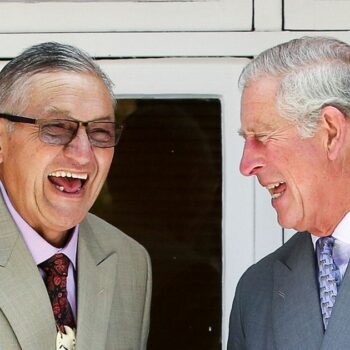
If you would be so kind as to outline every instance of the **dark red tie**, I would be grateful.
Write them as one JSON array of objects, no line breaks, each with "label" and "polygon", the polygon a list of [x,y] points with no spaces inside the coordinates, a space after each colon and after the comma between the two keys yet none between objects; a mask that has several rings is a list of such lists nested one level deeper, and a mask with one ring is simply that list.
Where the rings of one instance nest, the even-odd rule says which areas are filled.
[{"label": "dark red tie", "polygon": [[67,287],[66,289],[69,263],[70,263],[69,258],[60,253],[61,254],[56,254],[49,259],[39,265],[45,273],[44,281],[47,288],[56,322],[61,332],[65,333],[64,326],[65,325],[75,329],[75,321],[73,315],[67,296]]}]

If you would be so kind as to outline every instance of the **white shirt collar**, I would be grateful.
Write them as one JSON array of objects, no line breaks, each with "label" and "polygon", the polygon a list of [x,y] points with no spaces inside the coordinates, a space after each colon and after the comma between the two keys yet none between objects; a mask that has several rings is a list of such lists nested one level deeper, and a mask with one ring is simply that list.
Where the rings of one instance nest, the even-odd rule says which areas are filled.
[{"label": "white shirt collar", "polygon": [[[338,224],[332,234],[332,235],[335,239],[350,245],[350,212],[348,212]],[[319,236],[311,235],[314,247],[315,249],[317,240],[320,238]]]}]

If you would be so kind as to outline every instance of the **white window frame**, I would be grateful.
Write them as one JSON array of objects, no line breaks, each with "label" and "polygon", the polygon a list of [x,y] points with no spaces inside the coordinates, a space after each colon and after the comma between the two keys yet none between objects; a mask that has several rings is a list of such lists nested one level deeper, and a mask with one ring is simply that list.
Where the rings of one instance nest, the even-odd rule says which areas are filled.
[{"label": "white window frame", "polygon": [[[284,0],[284,6],[285,30],[345,30],[350,29],[349,15],[350,11],[350,0]],[[335,37],[339,37],[336,34]]]},{"label": "white window frame", "polygon": [[6,33],[35,32],[73,32],[150,31],[216,31],[239,30],[252,30],[252,0],[201,0],[197,1],[109,1],[99,2],[88,1],[62,2],[24,2],[0,1],[0,32]]},{"label": "white window frame", "polygon": [[254,195],[254,182],[242,177],[236,165],[239,164],[243,142],[237,133],[240,123],[239,113],[240,103],[240,93],[237,86],[237,79],[243,67],[248,61],[247,59],[221,58],[214,59],[188,58],[143,59],[111,61],[101,61],[100,63],[103,68],[116,83],[116,92],[118,97],[143,97],[147,98],[158,97],[168,98],[183,97],[212,97],[221,99],[222,115],[222,134],[223,176],[222,191],[223,195],[222,208],[223,212],[222,227],[222,247],[223,251],[222,294],[223,299],[222,334],[223,343],[222,348],[226,350],[226,344],[228,333],[228,321],[236,285],[241,275],[254,261],[254,243],[253,236],[254,224],[250,221],[252,209],[252,203],[249,199]]}]

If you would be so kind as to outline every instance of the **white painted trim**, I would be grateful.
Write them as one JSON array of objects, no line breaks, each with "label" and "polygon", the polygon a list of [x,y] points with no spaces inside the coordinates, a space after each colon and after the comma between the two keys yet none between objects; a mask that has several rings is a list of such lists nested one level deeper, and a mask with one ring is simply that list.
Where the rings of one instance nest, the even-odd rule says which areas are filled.
[{"label": "white painted trim", "polygon": [[0,57],[13,57],[27,47],[45,41],[57,41],[72,44],[84,49],[92,55],[98,57],[213,57],[238,56],[242,57],[253,56],[268,48],[288,40],[306,35],[312,36],[321,35],[335,37],[350,43],[350,32],[289,32],[220,32],[170,33],[56,33],[28,34],[0,34]]},{"label": "white painted trim", "polygon": [[228,30],[251,30],[252,22],[252,0],[210,0],[205,1],[159,1],[144,1],[78,2],[0,2],[0,32],[95,32],[118,31],[165,31]]},{"label": "white painted trim", "polygon": [[282,0],[254,0],[254,29],[257,31],[275,31],[282,30],[282,16],[283,18],[282,9]]},{"label": "white painted trim", "polygon": [[349,17],[350,9],[350,2],[346,0],[285,0],[284,4],[285,22],[285,28],[291,30],[345,30],[350,29]]}]

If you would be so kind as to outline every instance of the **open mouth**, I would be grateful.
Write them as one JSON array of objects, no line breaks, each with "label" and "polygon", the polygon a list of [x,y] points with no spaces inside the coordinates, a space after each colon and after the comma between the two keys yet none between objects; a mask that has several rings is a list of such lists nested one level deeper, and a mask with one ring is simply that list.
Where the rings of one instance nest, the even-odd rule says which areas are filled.
[{"label": "open mouth", "polygon": [[271,184],[270,184],[266,186],[271,195],[272,199],[276,199],[282,196],[286,189],[286,183],[284,182],[279,182]]},{"label": "open mouth", "polygon": [[48,177],[49,181],[60,191],[65,193],[74,194],[79,193],[82,189],[87,181],[88,176],[85,172],[80,174],[66,171],[56,171],[49,174]]}]

